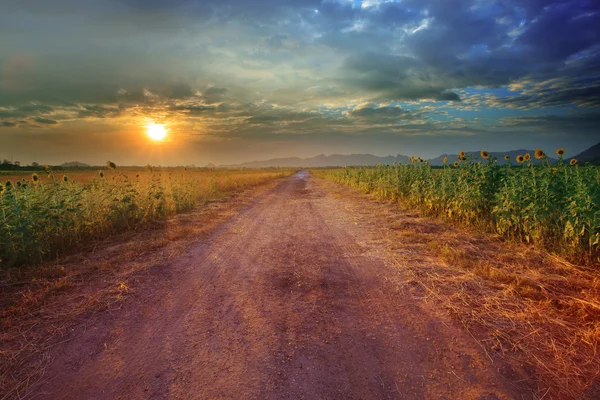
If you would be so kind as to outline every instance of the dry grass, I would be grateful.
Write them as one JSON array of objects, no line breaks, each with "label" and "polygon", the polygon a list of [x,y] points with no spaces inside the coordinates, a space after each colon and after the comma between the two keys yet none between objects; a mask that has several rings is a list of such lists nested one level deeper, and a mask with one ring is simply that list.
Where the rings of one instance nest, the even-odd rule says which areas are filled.
[{"label": "dry grass", "polygon": [[572,264],[550,253],[519,244],[507,242],[496,236],[475,234],[471,231],[429,218],[424,218],[393,203],[380,201],[351,189],[323,181],[338,197],[347,199],[349,208],[364,219],[362,223],[371,225],[373,234],[389,243],[389,259],[397,267],[405,286],[417,297],[426,299],[435,308],[448,310],[482,346],[492,359],[498,355],[518,366],[533,367],[539,380],[539,398],[593,398],[598,393],[590,394],[591,386],[600,383],[600,276],[597,270]]},{"label": "dry grass", "polygon": [[275,178],[290,175],[294,170],[247,170],[191,171],[182,170],[157,171],[151,167],[144,172],[130,168],[102,171],[90,171],[68,175],[57,174],[50,170],[46,173],[33,175],[18,181],[8,180],[0,184],[0,268],[37,263],[62,256],[80,248],[90,241],[103,238],[114,234],[142,229],[151,222],[164,219],[231,192],[262,183]]},{"label": "dry grass", "polygon": [[144,281],[149,271],[165,267],[170,259],[180,255],[233,215],[242,207],[254,198],[279,182],[272,181],[256,188],[235,192],[167,220],[154,222],[147,230],[127,233],[91,243],[79,253],[33,268],[17,268],[1,271],[0,287],[0,399],[21,398],[28,388],[42,378],[49,361],[48,350],[67,338],[72,329],[85,329],[85,322],[101,311],[119,309],[129,294],[134,294],[139,283]]},{"label": "dry grass", "polygon": [[557,397],[565,396],[574,397],[591,384],[600,372],[600,358],[597,354],[600,341],[600,279],[596,272],[572,265],[554,256],[483,239],[473,242],[464,239],[461,231],[442,238],[433,239],[428,243],[434,263],[401,263],[415,282],[442,306],[456,315],[465,328],[478,337],[489,351],[524,359],[536,366],[539,374]]}]

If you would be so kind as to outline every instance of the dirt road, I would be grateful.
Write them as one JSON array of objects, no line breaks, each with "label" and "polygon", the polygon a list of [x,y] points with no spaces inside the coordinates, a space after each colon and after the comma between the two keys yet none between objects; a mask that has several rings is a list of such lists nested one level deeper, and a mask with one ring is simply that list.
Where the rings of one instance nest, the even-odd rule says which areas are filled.
[{"label": "dirt road", "polygon": [[253,202],[199,245],[151,272],[119,310],[98,314],[71,334],[72,339],[52,349],[53,359],[41,384],[34,389],[33,398],[88,399],[138,398],[208,399],[494,399],[525,398],[519,388],[498,372],[500,361],[492,362],[468,334],[411,296],[402,288],[401,276],[387,261],[387,253],[352,216],[320,183],[301,171]]}]

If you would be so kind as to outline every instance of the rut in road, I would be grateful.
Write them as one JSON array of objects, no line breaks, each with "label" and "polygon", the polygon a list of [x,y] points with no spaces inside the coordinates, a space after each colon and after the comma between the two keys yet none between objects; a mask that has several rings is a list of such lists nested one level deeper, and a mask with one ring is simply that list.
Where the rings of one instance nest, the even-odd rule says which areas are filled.
[{"label": "rut in road", "polygon": [[517,388],[497,372],[498,361],[492,364],[474,340],[450,322],[442,320],[409,296],[398,283],[396,271],[386,261],[385,250],[340,207],[342,203],[309,177],[308,172],[300,172],[255,201],[197,246],[150,273],[120,310],[100,314],[72,333],[73,339],[56,347],[44,381],[35,390],[35,398],[89,399],[93,398],[303,399],[494,399],[522,398]]}]

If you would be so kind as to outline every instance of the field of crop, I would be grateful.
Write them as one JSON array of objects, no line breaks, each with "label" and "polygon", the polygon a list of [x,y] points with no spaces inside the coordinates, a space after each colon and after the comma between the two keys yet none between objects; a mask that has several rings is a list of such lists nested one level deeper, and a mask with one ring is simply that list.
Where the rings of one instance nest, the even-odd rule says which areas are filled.
[{"label": "field of crop", "polygon": [[150,221],[162,219],[228,193],[290,174],[292,170],[204,171],[179,169],[159,171],[149,167],[145,170],[121,169],[109,161],[108,168],[98,171],[87,171],[53,172],[50,168],[36,173],[0,175],[0,265],[11,266],[37,262],[55,257],[94,239],[99,239],[116,233],[140,228]]},{"label": "field of crop", "polygon": [[314,171],[317,175],[375,194],[379,199],[394,200],[428,215],[444,217],[462,224],[524,242],[555,252],[579,263],[592,264],[600,262],[600,167],[588,166],[579,166],[575,160],[568,162],[562,160],[563,149],[558,149],[559,162],[551,164],[542,150],[537,150],[533,156],[543,161],[540,165],[533,165],[530,154],[525,154],[502,167],[484,151],[480,152],[485,162],[475,162],[462,154],[457,161],[447,160],[442,168],[431,167],[420,159],[413,159],[412,163],[389,166],[346,167],[342,169]]}]

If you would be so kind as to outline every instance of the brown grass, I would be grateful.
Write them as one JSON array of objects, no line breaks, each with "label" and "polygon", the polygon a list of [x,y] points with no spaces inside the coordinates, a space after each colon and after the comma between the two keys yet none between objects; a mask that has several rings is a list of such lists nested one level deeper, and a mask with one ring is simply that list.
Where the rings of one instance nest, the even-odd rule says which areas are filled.
[{"label": "brown grass", "polygon": [[502,357],[513,364],[534,371],[539,380],[539,398],[593,398],[598,395],[600,371],[600,275],[596,270],[572,264],[552,254],[519,244],[508,243],[496,236],[476,234],[470,231],[428,218],[422,218],[416,213],[402,208],[395,203],[381,202],[347,187],[321,180],[339,198],[346,198],[349,207],[364,219],[361,223],[373,225],[373,233],[388,243],[390,261],[397,267],[406,288],[435,307],[449,311],[481,345],[491,359]]},{"label": "brown grass", "polygon": [[51,347],[59,344],[70,330],[82,325],[89,318],[101,311],[119,308],[128,295],[135,293],[136,282],[144,279],[145,272],[157,268],[164,268],[169,259],[180,255],[187,249],[233,215],[255,197],[277,184],[280,180],[274,180],[261,186],[233,193],[165,221],[154,222],[147,230],[124,234],[90,244],[82,252],[38,267],[0,270],[0,358],[0,400],[11,398],[21,398],[21,394],[43,377],[45,369],[49,362],[48,351]]}]

